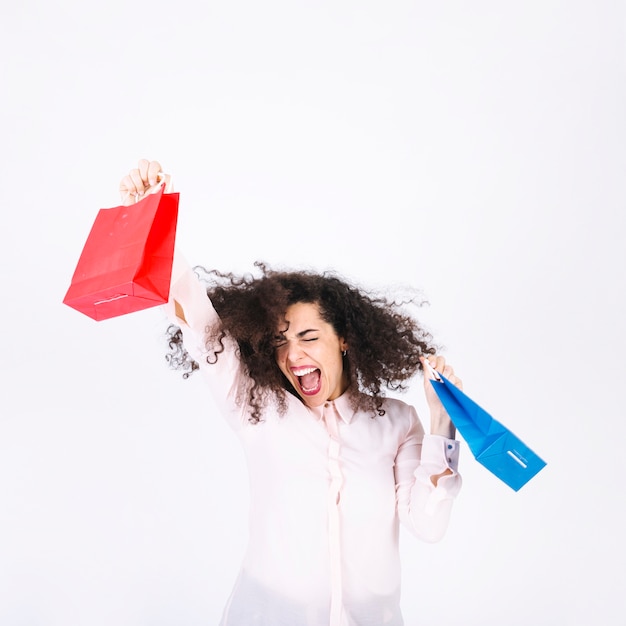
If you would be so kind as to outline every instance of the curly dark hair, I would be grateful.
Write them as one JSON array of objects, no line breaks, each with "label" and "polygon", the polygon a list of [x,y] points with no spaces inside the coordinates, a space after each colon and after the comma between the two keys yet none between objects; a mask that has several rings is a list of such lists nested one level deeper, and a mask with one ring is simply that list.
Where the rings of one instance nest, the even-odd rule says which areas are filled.
[{"label": "curly dark hair", "polygon": [[[278,405],[280,413],[286,410],[285,390],[300,397],[275,362],[275,347],[277,328],[288,306],[300,302],[317,304],[322,318],[332,326],[337,334],[345,339],[349,347],[343,363],[348,375],[354,406],[383,415],[382,404],[386,389],[397,391],[406,390],[405,383],[422,367],[420,357],[437,352],[431,335],[411,316],[402,310],[408,304],[422,305],[414,296],[399,302],[380,295],[375,295],[355,286],[332,272],[317,273],[312,271],[277,271],[259,261],[255,265],[261,276],[246,275],[242,276],[196,267],[195,272],[207,285],[207,293],[221,321],[220,327],[212,330],[208,340],[208,363],[216,362],[224,348],[222,339],[228,334],[236,341],[243,366],[251,381],[244,393],[245,400],[251,408],[250,421],[256,423],[262,418],[263,408],[271,399]],[[180,327],[172,325],[168,328],[169,352],[166,358],[172,367],[183,371],[186,378],[199,367],[184,349]]]}]

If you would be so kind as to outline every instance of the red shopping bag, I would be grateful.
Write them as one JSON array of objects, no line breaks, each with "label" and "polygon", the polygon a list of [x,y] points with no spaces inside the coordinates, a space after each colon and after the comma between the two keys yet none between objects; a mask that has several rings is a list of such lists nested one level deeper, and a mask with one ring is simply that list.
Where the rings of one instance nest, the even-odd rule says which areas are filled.
[{"label": "red shopping bag", "polygon": [[153,307],[168,301],[173,258],[179,199],[179,193],[165,193],[165,182],[155,192],[147,195],[135,204],[99,210],[81,254],[63,303],[98,321]]}]

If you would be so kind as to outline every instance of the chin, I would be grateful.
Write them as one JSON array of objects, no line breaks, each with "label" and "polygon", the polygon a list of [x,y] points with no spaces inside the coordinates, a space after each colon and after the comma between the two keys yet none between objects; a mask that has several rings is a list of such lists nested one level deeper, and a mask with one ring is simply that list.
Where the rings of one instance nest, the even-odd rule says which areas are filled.
[{"label": "chin", "polygon": [[318,407],[323,405],[327,401],[321,393],[310,396],[300,393],[299,396],[303,403],[312,408]]}]

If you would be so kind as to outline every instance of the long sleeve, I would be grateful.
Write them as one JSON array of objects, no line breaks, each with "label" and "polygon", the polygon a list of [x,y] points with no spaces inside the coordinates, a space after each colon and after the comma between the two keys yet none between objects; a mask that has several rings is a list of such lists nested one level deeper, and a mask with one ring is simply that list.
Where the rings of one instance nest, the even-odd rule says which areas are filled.
[{"label": "long sleeve", "polygon": [[246,383],[246,378],[242,371],[235,342],[228,336],[222,337],[218,355],[211,347],[215,330],[219,328],[220,320],[208,296],[205,288],[181,254],[176,250],[174,261],[169,301],[165,306],[166,313],[171,322],[181,328],[185,348],[189,354],[199,365],[203,376],[210,388],[213,398],[221,411],[234,426],[242,423],[245,406],[237,402],[239,391]]},{"label": "long sleeve", "polygon": [[[458,471],[459,442],[436,435],[425,435],[421,424],[413,408],[414,419],[405,439],[400,446],[395,460],[395,472],[398,519],[415,535],[426,542],[436,542],[442,538],[448,526],[453,502],[460,490],[462,481]],[[448,469],[453,473],[438,479],[436,487],[431,478],[432,476],[440,474]]]}]

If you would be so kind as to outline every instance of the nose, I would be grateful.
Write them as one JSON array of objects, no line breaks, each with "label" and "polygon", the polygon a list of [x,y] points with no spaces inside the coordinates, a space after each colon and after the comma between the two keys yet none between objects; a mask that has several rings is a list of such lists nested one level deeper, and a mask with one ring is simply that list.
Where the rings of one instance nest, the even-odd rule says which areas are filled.
[{"label": "nose", "polygon": [[298,343],[299,342],[289,341],[284,348],[286,360],[291,363],[295,363],[303,356],[303,351],[301,347]]}]

